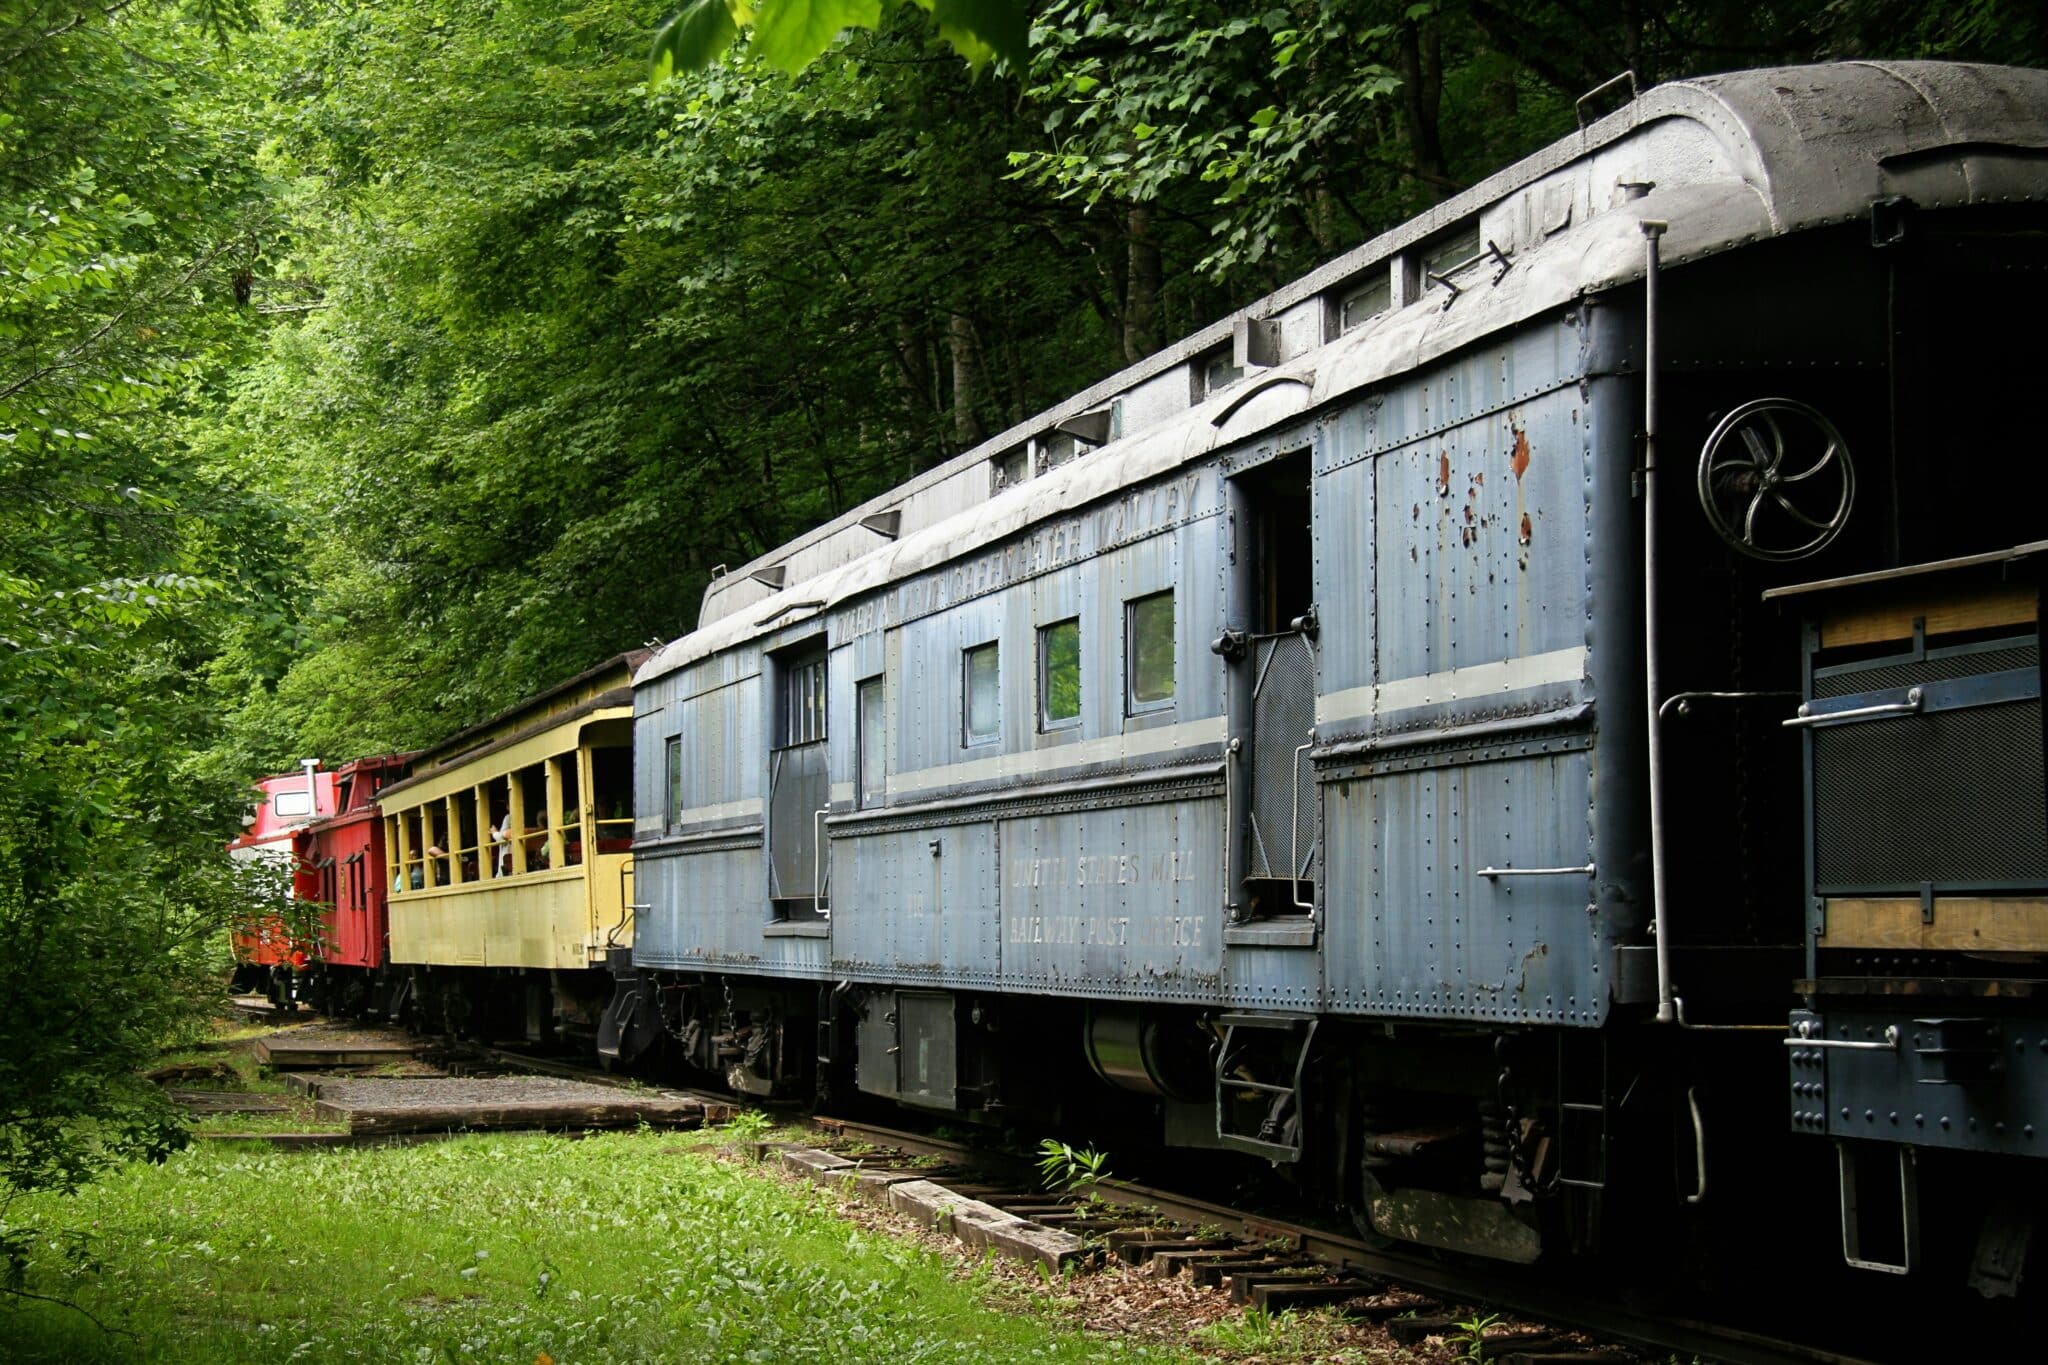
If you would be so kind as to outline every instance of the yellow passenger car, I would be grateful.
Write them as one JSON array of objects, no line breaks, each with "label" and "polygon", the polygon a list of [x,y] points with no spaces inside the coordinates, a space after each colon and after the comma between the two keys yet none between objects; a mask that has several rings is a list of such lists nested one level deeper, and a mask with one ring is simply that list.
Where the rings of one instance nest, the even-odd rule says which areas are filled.
[{"label": "yellow passenger car", "polygon": [[[413,967],[412,1005],[428,1023],[493,1031],[523,1011],[528,1035],[541,1034],[544,999],[551,994],[556,1026],[570,1028],[591,1022],[609,990],[601,970],[613,950],[629,950],[632,942],[632,674],[647,654],[621,654],[421,753],[408,780],[385,789],[378,799],[386,834],[390,961],[401,970]],[[525,992],[508,979],[526,976]]]}]

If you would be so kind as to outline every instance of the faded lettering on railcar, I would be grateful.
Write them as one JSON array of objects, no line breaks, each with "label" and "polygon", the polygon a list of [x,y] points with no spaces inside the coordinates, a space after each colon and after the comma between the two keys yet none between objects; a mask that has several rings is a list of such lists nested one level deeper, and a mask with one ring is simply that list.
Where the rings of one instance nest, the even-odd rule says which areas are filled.
[{"label": "faded lettering on railcar", "polygon": [[841,643],[918,619],[1194,520],[1208,504],[1202,496],[1205,473],[1198,468],[1151,487],[1127,492],[1093,511],[1046,524],[988,552],[896,586],[885,595],[836,612],[832,620],[832,637]]},{"label": "faded lettering on railcar", "polygon": [[1028,945],[1138,947],[1200,947],[1203,940],[1203,917],[1191,915],[1112,916],[1011,914],[1005,916],[1005,943],[1016,945]]}]

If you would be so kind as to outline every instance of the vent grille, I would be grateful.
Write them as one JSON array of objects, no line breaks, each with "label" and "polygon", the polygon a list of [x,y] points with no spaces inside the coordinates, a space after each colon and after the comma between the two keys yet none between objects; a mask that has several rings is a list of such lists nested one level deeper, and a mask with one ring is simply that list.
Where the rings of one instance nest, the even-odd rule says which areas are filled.
[{"label": "vent grille", "polygon": [[2027,643],[1927,659],[1894,662],[1813,679],[1813,695],[1817,700],[1892,689],[1902,689],[1934,682],[2038,666],[2038,645]]},{"label": "vent grille", "polygon": [[[2043,747],[2040,700],[2033,700],[1821,728],[1812,733],[1815,804],[1815,870],[1820,887],[1913,890],[1926,882],[2028,889],[2048,885],[2048,796],[2044,796]],[[1905,671],[1903,666],[1850,675],[1854,691],[1874,691],[1958,674],[1929,674],[1893,682],[1878,676]],[[1972,672],[2023,665],[2003,659],[2029,650],[1968,655]]]}]

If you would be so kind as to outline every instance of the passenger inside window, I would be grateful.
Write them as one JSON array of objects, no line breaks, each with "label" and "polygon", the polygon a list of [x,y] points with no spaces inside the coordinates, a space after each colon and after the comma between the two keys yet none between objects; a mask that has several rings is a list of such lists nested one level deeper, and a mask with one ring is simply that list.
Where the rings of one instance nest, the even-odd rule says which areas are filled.
[{"label": "passenger inside window", "polygon": [[560,787],[562,794],[560,821],[563,844],[564,866],[577,866],[582,862],[582,825],[580,812],[582,804],[575,755],[565,755],[560,764]]},{"label": "passenger inside window", "polygon": [[517,834],[524,847],[524,867],[528,872],[548,868],[548,840],[547,789],[544,766],[536,762],[522,769],[513,778],[519,785],[524,824]]},{"label": "passenger inside window", "polygon": [[465,794],[457,799],[457,812],[452,831],[456,839],[454,846],[459,867],[461,881],[470,884],[480,879],[480,843],[476,814],[476,805],[472,794]]},{"label": "passenger inside window", "polygon": [[512,871],[512,823],[509,799],[509,785],[506,797],[493,796],[491,807],[492,824],[489,833],[489,847],[496,877],[509,876]]}]

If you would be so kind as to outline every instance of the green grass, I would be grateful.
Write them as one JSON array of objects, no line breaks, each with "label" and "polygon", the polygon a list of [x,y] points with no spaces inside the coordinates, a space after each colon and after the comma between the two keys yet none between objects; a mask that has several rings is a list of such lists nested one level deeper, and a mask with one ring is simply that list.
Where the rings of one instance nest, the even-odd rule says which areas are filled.
[{"label": "green grass", "polygon": [[222,1027],[209,1041],[193,1047],[165,1050],[156,1065],[190,1064],[200,1066],[220,1065],[228,1068],[228,1074],[219,1080],[172,1083],[185,1088],[221,1089],[254,1093],[283,1093],[287,1088],[281,1078],[268,1074],[256,1059],[253,1049],[254,1039],[274,1030],[266,1028],[236,1028]]},{"label": "green grass", "polygon": [[195,1137],[216,1137],[223,1134],[346,1133],[349,1125],[345,1119],[315,1116],[309,1103],[283,1112],[202,1115],[191,1120],[191,1130]]},{"label": "green grass", "polygon": [[111,1331],[57,1304],[0,1301],[0,1334],[11,1361],[537,1361],[806,1361],[1082,1360],[1161,1357],[990,1304],[997,1291],[983,1272],[958,1279],[949,1263],[914,1246],[860,1231],[833,1216],[834,1196],[713,1160],[715,1132],[693,1139],[642,1131],[572,1140],[529,1135],[482,1135],[411,1147],[273,1153],[239,1144],[195,1147],[162,1167],[130,1166],[71,1198],[20,1197],[0,1215],[35,1238],[26,1289],[75,1301]]}]

